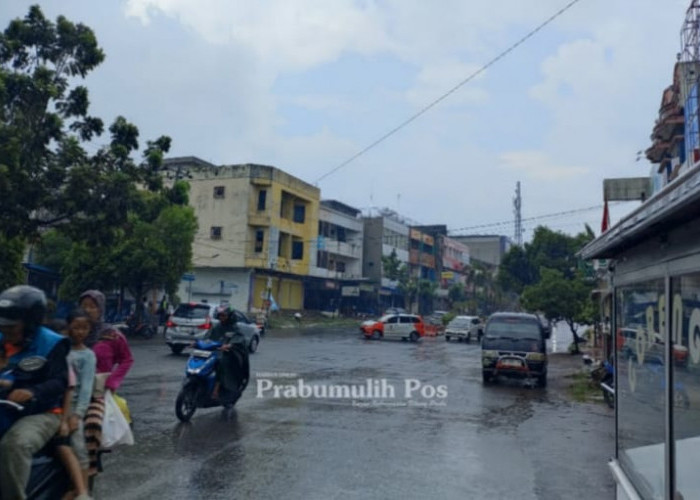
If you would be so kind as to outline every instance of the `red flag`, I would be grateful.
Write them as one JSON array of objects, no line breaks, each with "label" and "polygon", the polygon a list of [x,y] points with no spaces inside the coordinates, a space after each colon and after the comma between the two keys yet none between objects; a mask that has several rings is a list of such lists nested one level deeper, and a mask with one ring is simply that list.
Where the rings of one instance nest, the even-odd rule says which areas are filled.
[{"label": "red flag", "polygon": [[604,204],[604,209],[602,222],[601,227],[601,233],[605,232],[609,229],[610,225],[610,218],[607,199],[605,199]]}]

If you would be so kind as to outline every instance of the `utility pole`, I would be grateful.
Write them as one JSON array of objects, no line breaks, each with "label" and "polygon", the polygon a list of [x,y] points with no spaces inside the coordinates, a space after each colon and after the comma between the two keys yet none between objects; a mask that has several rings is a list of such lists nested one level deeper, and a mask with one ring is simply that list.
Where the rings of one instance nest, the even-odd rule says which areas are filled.
[{"label": "utility pole", "polygon": [[515,221],[514,237],[514,241],[517,246],[522,246],[522,235],[523,231],[522,226],[522,212],[521,185],[519,180],[516,185],[516,193],[515,197],[513,201]]}]

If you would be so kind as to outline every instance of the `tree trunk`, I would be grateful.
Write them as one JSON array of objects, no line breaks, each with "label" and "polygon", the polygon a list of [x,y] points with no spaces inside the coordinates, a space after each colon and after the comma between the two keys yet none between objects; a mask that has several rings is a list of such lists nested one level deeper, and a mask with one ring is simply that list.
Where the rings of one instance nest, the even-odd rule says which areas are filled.
[{"label": "tree trunk", "polygon": [[572,354],[580,354],[579,343],[580,340],[575,327],[575,323],[572,321],[567,320],[567,323],[569,326],[573,336],[574,350],[573,348]]}]

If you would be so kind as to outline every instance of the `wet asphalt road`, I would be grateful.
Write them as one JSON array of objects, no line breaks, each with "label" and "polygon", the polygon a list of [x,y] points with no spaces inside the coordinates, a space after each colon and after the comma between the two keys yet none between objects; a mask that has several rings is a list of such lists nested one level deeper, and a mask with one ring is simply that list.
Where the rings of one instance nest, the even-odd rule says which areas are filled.
[{"label": "wet asphalt road", "polygon": [[[95,495],[105,499],[221,499],[244,498],[267,499],[431,499],[561,499],[614,498],[614,485],[606,464],[614,449],[614,413],[601,405],[568,402],[563,374],[581,361],[563,354],[551,359],[549,388],[539,389],[509,382],[482,387],[478,344],[446,343],[443,337],[425,338],[416,344],[398,341],[364,341],[353,328],[332,330],[270,331],[262,341],[259,352],[251,357],[252,381],[228,421],[220,409],[198,410],[191,424],[179,424],[173,410],[187,357],[171,355],[162,341],[132,341],[135,364],[119,393],[128,399],[135,421],[136,446],[116,448],[105,460],[105,471],[98,479]],[[350,399],[276,398],[269,392],[257,397],[256,385],[266,379],[279,384],[296,384],[300,377],[308,384],[365,384],[367,378],[385,381],[395,388],[395,398],[378,399],[364,407]],[[422,385],[446,386],[447,398],[424,400],[417,391],[411,401],[403,397],[406,378],[419,380]]]}]

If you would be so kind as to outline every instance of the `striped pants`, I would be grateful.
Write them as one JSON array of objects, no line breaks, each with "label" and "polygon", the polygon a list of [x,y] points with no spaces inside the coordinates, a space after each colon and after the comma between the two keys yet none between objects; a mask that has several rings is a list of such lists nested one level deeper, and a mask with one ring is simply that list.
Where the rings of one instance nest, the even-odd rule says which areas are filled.
[{"label": "striped pants", "polygon": [[101,447],[102,437],[102,428],[105,410],[104,398],[93,398],[86,413],[84,421],[84,429],[86,445],[89,462],[88,472],[89,476],[95,476],[99,471],[99,455]]}]

